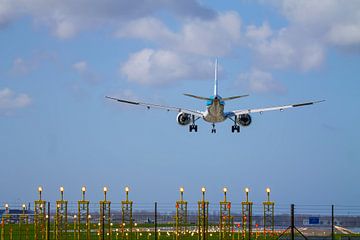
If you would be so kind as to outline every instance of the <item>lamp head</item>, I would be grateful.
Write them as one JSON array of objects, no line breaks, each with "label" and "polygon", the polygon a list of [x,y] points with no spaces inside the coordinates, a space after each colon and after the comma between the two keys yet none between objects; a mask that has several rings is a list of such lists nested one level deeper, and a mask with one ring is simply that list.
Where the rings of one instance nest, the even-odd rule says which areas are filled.
[{"label": "lamp head", "polygon": [[63,193],[64,191],[64,187],[62,185],[60,188],[60,192]]},{"label": "lamp head", "polygon": [[271,191],[269,187],[267,187],[266,190],[267,193],[271,193],[269,192]]},{"label": "lamp head", "polygon": [[184,188],[182,187],[180,187],[180,192],[183,193],[184,192]]},{"label": "lamp head", "polygon": [[26,205],[24,204],[22,204],[22,208],[25,209],[26,207]]},{"label": "lamp head", "polygon": [[247,193],[251,190],[247,187],[245,189],[246,194]]},{"label": "lamp head", "polygon": [[105,194],[108,190],[109,189],[105,186],[103,189],[103,190]]},{"label": "lamp head", "polygon": [[125,191],[127,194],[130,190],[128,186],[125,187]]},{"label": "lamp head", "polygon": [[41,193],[43,190],[42,186],[39,186],[38,188],[38,192]]},{"label": "lamp head", "polygon": [[86,187],[84,185],[81,190],[82,190],[83,193],[86,192]]},{"label": "lamp head", "polygon": [[228,191],[227,187],[224,187],[223,190],[224,194],[225,193]]},{"label": "lamp head", "polygon": [[206,192],[206,188],[204,187],[202,187],[201,190],[203,193]]},{"label": "lamp head", "polygon": [[9,207],[9,206],[6,202],[5,207],[7,210]]}]

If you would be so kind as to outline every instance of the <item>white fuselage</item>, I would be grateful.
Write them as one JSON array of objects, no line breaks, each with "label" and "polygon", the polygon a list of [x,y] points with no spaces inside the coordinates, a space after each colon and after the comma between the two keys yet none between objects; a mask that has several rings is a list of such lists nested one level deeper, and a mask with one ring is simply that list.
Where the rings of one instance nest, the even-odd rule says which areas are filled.
[{"label": "white fuselage", "polygon": [[207,108],[206,113],[205,111],[203,119],[208,122],[214,123],[218,122],[222,122],[226,120],[226,118],[224,112],[224,104],[221,103],[219,99],[214,99],[212,103],[213,104],[208,105]]}]

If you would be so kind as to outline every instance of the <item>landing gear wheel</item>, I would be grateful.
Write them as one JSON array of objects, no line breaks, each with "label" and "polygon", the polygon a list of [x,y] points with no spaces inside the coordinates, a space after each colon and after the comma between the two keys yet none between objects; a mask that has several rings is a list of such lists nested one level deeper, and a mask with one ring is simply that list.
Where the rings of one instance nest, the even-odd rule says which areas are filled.
[{"label": "landing gear wheel", "polygon": [[191,124],[189,127],[189,132],[192,132],[193,129],[195,133],[196,132],[197,132],[198,127],[197,129],[198,126],[194,124]]},{"label": "landing gear wheel", "polygon": [[240,126],[238,125],[233,125],[231,129],[232,133],[233,132],[237,131],[239,134],[240,130]]},{"label": "landing gear wheel", "polygon": [[215,124],[213,122],[212,127],[213,127],[211,131],[211,133],[216,133]]}]

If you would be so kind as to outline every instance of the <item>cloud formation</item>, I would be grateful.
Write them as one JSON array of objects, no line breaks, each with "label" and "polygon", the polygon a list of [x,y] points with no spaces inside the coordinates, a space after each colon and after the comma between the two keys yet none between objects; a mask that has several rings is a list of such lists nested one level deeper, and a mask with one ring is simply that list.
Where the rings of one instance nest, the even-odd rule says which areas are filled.
[{"label": "cloud formation", "polygon": [[88,67],[88,63],[86,61],[82,60],[77,62],[72,65],[73,70],[75,70],[80,76],[84,81],[91,83],[98,83],[101,81],[101,77],[93,70]]},{"label": "cloud formation", "polygon": [[15,93],[15,92],[8,88],[3,88],[5,89],[0,89],[0,114],[5,115],[11,114],[13,110],[24,108],[30,105],[32,101],[30,97],[26,94],[20,93]]},{"label": "cloud formation", "polygon": [[148,17],[135,20],[124,25],[118,30],[116,34],[119,37],[130,38],[136,38],[144,40],[152,41],[158,44],[161,48],[170,49],[180,52],[206,56],[222,56],[227,54],[234,48],[239,46],[241,37],[241,19],[237,12],[230,11],[229,12],[219,13],[215,18],[207,19],[194,19],[185,21],[179,31],[174,31],[170,29],[162,22],[160,20],[153,17]]},{"label": "cloud formation", "polygon": [[286,88],[284,86],[274,79],[271,73],[267,72],[255,68],[250,71],[246,73],[241,73],[238,78],[235,84],[245,88],[246,88],[253,92],[260,93],[266,93],[273,92],[282,94],[282,93],[286,92]]},{"label": "cloud formation", "polygon": [[[293,68],[305,71],[309,71],[322,65],[325,59],[327,49],[334,47],[341,49],[349,50],[353,49],[355,54],[359,53],[360,43],[360,1],[354,0],[346,1],[346,5],[342,1],[334,0],[315,1],[297,0],[276,0],[264,2],[273,4],[278,8],[280,13],[287,19],[288,25],[280,29],[272,29],[266,23],[259,27],[253,26],[248,26],[246,34],[248,41],[248,45],[253,51],[257,62],[262,66],[281,69],[288,68]],[[252,40],[256,41],[250,42]]]},{"label": "cloud formation", "polygon": [[[145,0],[129,1],[107,0],[101,1],[93,0],[65,1],[45,0],[0,0],[0,27],[5,26],[12,21],[23,16],[31,16],[35,24],[48,27],[55,36],[66,39],[74,36],[81,31],[101,29],[102,25],[113,31],[116,37],[138,39],[145,43],[143,48],[132,53],[120,68],[120,72],[130,81],[140,84],[162,84],[187,79],[202,79],[207,77],[212,68],[205,70],[212,58],[229,56],[240,50],[250,50],[253,57],[253,64],[249,72],[255,73],[253,69],[263,72],[270,72],[274,69],[295,69],[301,71],[309,71],[321,67],[326,58],[326,54],[329,48],[335,48],[360,54],[360,0],[349,0],[345,3],[337,0],[310,1],[304,0],[279,0],[259,1],[266,6],[275,6],[286,22],[281,28],[275,28],[271,26],[271,22],[264,22],[259,25],[247,25],[243,23],[238,12],[231,11],[217,12],[203,5],[197,0],[172,1],[164,0]],[[85,78],[91,78],[90,70],[85,61],[77,63],[72,67]],[[29,68],[24,60],[20,58],[14,62],[14,71],[26,73]]]},{"label": "cloud formation", "polygon": [[232,12],[219,13],[216,18],[210,19],[198,19],[190,21],[185,21],[184,25],[177,32],[172,30],[159,20],[154,18],[144,18],[130,22],[119,30],[116,35],[119,37],[134,38],[154,42],[160,47],[157,49],[146,48],[130,55],[128,59],[121,67],[120,71],[128,80],[136,83],[149,85],[154,84],[164,84],[179,80],[200,79],[207,79],[212,77],[213,73],[213,59],[216,56],[224,56],[230,53],[230,51],[240,44],[241,32],[241,21],[240,17],[237,13]]},{"label": "cloud formation", "polygon": [[211,76],[213,63],[203,58],[188,58],[176,52],[165,50],[156,50],[147,48],[135,53],[131,54],[129,58],[120,68],[121,74],[125,75],[128,80],[139,84],[150,85],[168,84],[173,81],[188,79],[205,79]]},{"label": "cloud formation", "polygon": [[138,1],[124,0],[120,1],[116,0],[106,0],[102,1],[92,0],[80,0],[76,1],[68,0],[59,1],[53,0],[0,0],[0,26],[5,25],[18,17],[25,16],[32,16],[35,22],[44,25],[48,26],[55,35],[60,38],[68,38],[72,37],[81,30],[92,29],[104,25],[118,25],[124,22],[150,15],[163,11],[167,11],[181,18],[202,18],[207,19],[216,16],[215,12],[205,7],[195,0],[176,1],[152,0],[136,0]]}]

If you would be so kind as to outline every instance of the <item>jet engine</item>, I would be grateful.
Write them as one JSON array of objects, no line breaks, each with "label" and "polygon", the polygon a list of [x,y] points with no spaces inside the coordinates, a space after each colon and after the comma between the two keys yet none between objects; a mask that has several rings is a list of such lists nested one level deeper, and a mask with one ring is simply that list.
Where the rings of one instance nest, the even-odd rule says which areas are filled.
[{"label": "jet engine", "polygon": [[237,119],[237,123],[244,127],[246,127],[250,125],[252,121],[252,119],[250,115],[248,114],[242,114],[238,116]]},{"label": "jet engine", "polygon": [[183,112],[180,112],[177,116],[177,120],[178,124],[182,125],[185,126],[183,125],[188,125],[191,121],[191,115]]}]

